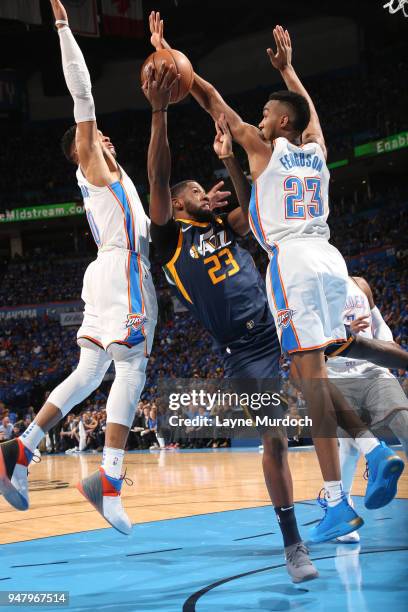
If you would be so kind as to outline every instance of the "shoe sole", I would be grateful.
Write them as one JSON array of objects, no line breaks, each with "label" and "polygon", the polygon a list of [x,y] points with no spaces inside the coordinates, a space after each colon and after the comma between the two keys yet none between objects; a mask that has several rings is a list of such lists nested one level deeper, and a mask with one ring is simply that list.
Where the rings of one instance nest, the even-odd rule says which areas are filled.
[{"label": "shoe sole", "polygon": [[306,576],[302,578],[297,579],[293,577],[291,577],[293,583],[297,584],[305,582],[308,582],[315,579],[319,578],[319,573],[317,572]]},{"label": "shoe sole", "polygon": [[20,511],[25,511],[29,508],[29,504],[27,500],[23,497],[13,485],[8,477],[3,452],[0,445],[0,491],[8,503],[16,509]]},{"label": "shoe sole", "polygon": [[[130,535],[131,532],[123,531],[116,526],[104,516],[101,510],[100,504],[98,504],[98,495],[97,486],[94,485],[94,483],[85,483],[84,487],[84,481],[80,481],[76,486],[78,490],[103,518],[110,526],[120,533],[124,535]],[[102,488],[100,483],[100,494],[99,498],[102,499]]]},{"label": "shoe sole", "polygon": [[334,528],[330,529],[320,536],[314,537],[309,535],[309,541],[313,543],[318,543],[332,540],[337,538],[337,537],[346,535],[360,528],[364,525],[364,520],[360,517],[356,517],[350,521],[342,523]]},{"label": "shoe sole", "polygon": [[369,497],[364,499],[364,504],[367,509],[378,509],[383,507],[390,503],[394,498],[397,492],[397,487],[398,481],[404,469],[404,463],[399,457],[395,456],[384,460],[379,464],[376,480],[384,480],[381,486],[377,487],[373,493]]}]

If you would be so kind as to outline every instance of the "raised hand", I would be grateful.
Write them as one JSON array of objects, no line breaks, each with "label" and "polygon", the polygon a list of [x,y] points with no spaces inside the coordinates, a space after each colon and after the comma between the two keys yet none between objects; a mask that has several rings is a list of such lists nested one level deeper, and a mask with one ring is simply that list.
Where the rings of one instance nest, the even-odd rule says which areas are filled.
[{"label": "raised hand", "polygon": [[160,19],[160,13],[158,12],[152,11],[149,16],[149,24],[151,36],[150,40],[152,45],[156,50],[164,48],[163,43],[163,26],[164,28],[163,20]]},{"label": "raised hand", "polygon": [[214,210],[216,208],[224,207],[228,205],[228,201],[226,199],[231,195],[231,191],[220,191],[220,188],[224,186],[224,181],[220,181],[215,185],[208,191],[207,195],[209,199],[209,204],[210,210]]},{"label": "raised hand", "polygon": [[270,48],[267,49],[267,53],[273,67],[281,72],[287,67],[291,66],[292,54],[292,48],[290,36],[287,30],[284,30],[282,26],[277,25],[273,30],[273,34],[277,48],[276,53]]},{"label": "raised hand", "polygon": [[[60,0],[50,0],[50,2],[54,16],[56,21],[59,20],[68,21],[68,18],[67,13],[65,8]],[[63,25],[58,23],[57,28],[63,27]]]},{"label": "raised hand", "polygon": [[232,143],[232,136],[227,122],[224,114],[221,114],[217,121],[215,122],[216,134],[213,145],[214,150],[218,157],[222,159],[233,156]]},{"label": "raised hand", "polygon": [[148,64],[145,71],[146,77],[142,87],[143,92],[152,106],[153,111],[166,109],[170,101],[172,88],[180,77],[180,75],[176,73],[173,65],[169,66],[166,62],[163,61],[158,71],[156,71],[153,64]]}]

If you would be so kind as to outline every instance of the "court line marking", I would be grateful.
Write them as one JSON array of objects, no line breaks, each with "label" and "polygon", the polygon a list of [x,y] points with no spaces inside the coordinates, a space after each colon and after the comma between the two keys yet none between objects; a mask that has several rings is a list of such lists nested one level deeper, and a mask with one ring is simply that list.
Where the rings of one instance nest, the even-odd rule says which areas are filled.
[{"label": "court line marking", "polygon": [[[259,573],[275,569],[286,567],[286,563],[282,563],[282,564],[271,566],[245,572],[219,580],[190,595],[183,605],[182,612],[196,612],[196,604],[201,597],[210,591],[228,582]],[[393,552],[400,552],[407,551],[408,547],[395,547],[395,548],[361,551],[359,555]],[[312,561],[317,561],[330,559],[334,559],[340,557],[346,557],[350,553],[346,553],[342,555],[334,555],[312,558]]]},{"label": "court line marking", "polygon": [[130,553],[125,555],[126,557],[139,556],[143,555],[154,554],[164,552],[168,552],[182,550],[184,549],[180,547],[178,548],[164,549],[152,551],[134,553]]},{"label": "court line marking", "polygon": [[56,561],[54,562],[50,562],[33,564],[19,565],[15,565],[9,567],[11,568],[22,568],[31,567],[44,566],[60,564],[67,564],[70,562],[68,561]]},{"label": "court line marking", "polygon": [[248,536],[240,538],[235,539],[232,541],[239,541],[256,538],[274,534],[277,532],[265,532],[267,533],[257,534],[259,535]]}]

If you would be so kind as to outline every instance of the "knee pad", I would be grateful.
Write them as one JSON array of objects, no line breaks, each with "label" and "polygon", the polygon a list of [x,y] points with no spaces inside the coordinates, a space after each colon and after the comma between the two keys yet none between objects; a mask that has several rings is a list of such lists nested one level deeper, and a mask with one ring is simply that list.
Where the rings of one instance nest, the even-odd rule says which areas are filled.
[{"label": "knee pad", "polygon": [[145,371],[148,359],[143,356],[133,354],[133,358],[129,353],[127,360],[115,361],[115,379],[112,385],[109,395],[106,408],[107,412],[107,423],[115,423],[130,427],[132,423],[138,402],[145,383],[146,377]]},{"label": "knee pad", "polygon": [[96,347],[96,351],[94,348],[81,348],[80,357],[77,368],[73,371],[71,375],[52,391],[47,401],[55,405],[61,412],[64,417],[75,405],[82,401],[100,385],[111,362],[110,358],[105,351]]}]

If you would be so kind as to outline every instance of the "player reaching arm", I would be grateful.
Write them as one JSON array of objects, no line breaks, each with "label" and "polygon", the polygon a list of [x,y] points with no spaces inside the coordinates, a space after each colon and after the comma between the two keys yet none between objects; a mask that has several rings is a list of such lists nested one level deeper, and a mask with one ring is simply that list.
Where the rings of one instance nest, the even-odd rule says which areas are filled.
[{"label": "player reaching arm", "polygon": [[74,102],[74,116],[77,126],[75,140],[75,149],[74,154],[85,175],[90,182],[96,186],[106,186],[121,177],[115,159],[115,150],[109,139],[99,132],[97,127],[90,75],[83,55],[75,39],[69,26],[68,16],[65,8],[60,0],[50,0],[58,32],[61,49],[62,63],[66,84]]},{"label": "player reaching arm", "polygon": [[[163,63],[157,75],[151,64],[147,68],[147,77],[142,89],[152,106],[152,121],[151,136],[148,153],[148,172],[150,187],[150,217],[154,224],[163,226],[173,218],[173,210],[170,189],[171,162],[170,151],[167,135],[167,110],[173,85],[179,76],[175,74],[174,69]],[[248,207],[250,196],[250,186],[232,151],[232,141],[230,131],[223,115],[215,126],[217,131],[214,143],[215,152],[223,161],[230,175],[236,191],[240,206],[228,215],[228,221],[234,231],[241,236],[249,232],[248,215]],[[223,192],[218,189],[223,185],[222,180],[207,193],[210,209],[218,208],[227,204],[225,198],[229,196],[231,192]]]},{"label": "player reaching arm", "polygon": [[310,96],[297,75],[292,64],[292,48],[290,36],[288,30],[284,30],[282,26],[278,25],[273,29],[273,34],[277,48],[275,53],[270,47],[266,50],[273,67],[279,71],[288,89],[303,96],[307,100],[310,110],[310,120],[308,125],[302,135],[302,143],[317,142],[321,147],[326,159],[327,153],[324,138],[317,112]]},{"label": "player reaching arm", "polygon": [[[200,105],[217,121],[221,114],[224,114],[234,139],[237,142],[244,148],[248,156],[252,175],[256,177],[266,167],[271,155],[271,150],[269,144],[262,139],[259,129],[252,125],[244,122],[240,116],[226,103],[215,87],[194,72],[194,81],[191,93]],[[163,48],[170,49],[170,46],[163,37],[163,20],[160,19],[160,13],[152,11],[149,17],[149,23],[151,34],[151,43],[157,50]]]},{"label": "player reaching arm", "polygon": [[215,122],[216,134],[213,146],[216,154],[223,162],[228,172],[233,184],[238,200],[240,206],[233,210],[228,216],[228,222],[239,235],[244,235],[249,232],[248,211],[251,194],[251,187],[242,169],[234,155],[232,145],[232,136],[224,114],[220,114],[219,120]]}]

